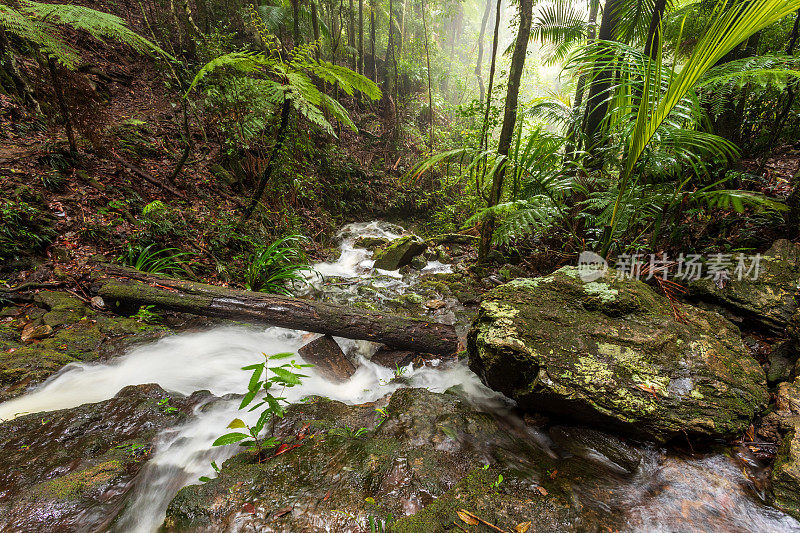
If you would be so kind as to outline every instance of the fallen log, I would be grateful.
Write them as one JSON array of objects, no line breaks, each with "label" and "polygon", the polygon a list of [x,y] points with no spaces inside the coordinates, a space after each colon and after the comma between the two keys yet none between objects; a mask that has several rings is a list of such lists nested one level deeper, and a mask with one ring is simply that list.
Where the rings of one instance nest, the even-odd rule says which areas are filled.
[{"label": "fallen log", "polygon": [[102,277],[92,284],[92,293],[101,297],[113,309],[126,309],[133,313],[142,305],[153,305],[161,309],[297,329],[347,338],[380,342],[395,348],[442,355],[451,355],[457,351],[458,341],[454,326],[321,302],[225,288],[136,271],[128,268],[101,263],[97,265]]}]

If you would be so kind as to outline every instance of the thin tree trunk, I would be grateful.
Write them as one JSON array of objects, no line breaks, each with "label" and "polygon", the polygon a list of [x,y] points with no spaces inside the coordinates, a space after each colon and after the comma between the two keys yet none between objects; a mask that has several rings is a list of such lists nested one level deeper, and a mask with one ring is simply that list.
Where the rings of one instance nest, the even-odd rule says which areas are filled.
[{"label": "thin tree trunk", "polygon": [[348,44],[351,50],[348,51],[351,58],[351,62],[352,70],[357,70],[357,57],[354,51],[356,47],[355,22],[355,17],[354,0],[349,0],[348,25]]},{"label": "thin tree trunk", "polygon": [[184,138],[185,145],[183,153],[180,160],[179,160],[169,178],[170,182],[174,183],[189,157],[193,147],[193,142],[189,125],[188,114],[188,104],[185,98],[181,98],[183,114],[183,122]]},{"label": "thin tree trunk", "polygon": [[77,144],[75,134],[72,126],[70,114],[63,94],[63,90],[60,79],[57,73],[55,62],[52,58],[48,58],[48,65],[51,78],[57,101],[65,126],[65,128],[71,153],[77,154]]},{"label": "thin tree trunk", "polygon": [[315,49],[315,56],[317,61],[320,62],[320,51],[321,47],[320,36],[320,31],[318,15],[316,1],[312,0],[311,3],[312,25],[312,29],[314,38],[316,44]]},{"label": "thin tree trunk", "polygon": [[478,81],[480,96],[480,104],[483,105],[485,97],[485,89],[482,74],[482,67],[484,51],[484,46],[485,34],[488,21],[491,12],[492,0],[487,0],[484,12],[482,19],[480,32],[478,40],[478,53],[475,71],[474,72]]},{"label": "thin tree trunk", "polygon": [[301,42],[300,27],[299,23],[300,7],[300,0],[291,0],[292,14],[293,19],[292,24],[292,29],[293,45],[298,46]]},{"label": "thin tree trunk", "polygon": [[[590,86],[589,95],[587,99],[585,136],[590,158],[590,167],[596,168],[603,163],[598,156],[598,151],[601,146],[601,125],[605,117],[608,106],[608,101],[614,73],[609,60],[595,65],[596,75]],[[618,19],[618,12],[622,0],[606,0],[598,36],[599,41],[611,41]],[[611,52],[606,49],[606,53]]]},{"label": "thin tree trunk", "polygon": [[430,147],[432,148],[434,144],[433,102],[432,97],[431,68],[430,62],[428,32],[426,18],[426,8],[423,0],[422,5],[422,14],[424,34],[425,34],[424,39],[426,56],[427,70],[427,77],[429,104],[428,114]]},{"label": "thin tree trunk", "polygon": [[[519,7],[519,14],[520,22],[510,66],[507,93],[504,112],[504,118],[498,143],[498,154],[502,157],[508,157],[516,123],[519,90],[526,57],[527,47],[531,29],[533,0],[520,0]],[[495,225],[494,217],[489,216],[483,224],[479,249],[479,261],[484,262],[488,253]],[[493,177],[488,206],[493,207],[498,204],[502,195],[503,183],[507,165],[504,163],[495,173]]]},{"label": "thin tree trunk", "polygon": [[486,103],[479,147],[482,152],[488,145],[488,127],[494,78],[496,69],[496,59],[499,36],[499,30],[502,0],[497,0],[496,5],[495,24],[493,33],[492,52],[490,67],[489,83],[487,92]]},{"label": "thin tree trunk", "polygon": [[666,5],[666,0],[656,0],[648,31],[648,35],[644,51],[645,55],[650,57],[652,61],[656,61],[660,47],[661,29],[661,25]]},{"label": "thin tree trunk", "polygon": [[[579,134],[582,127],[582,120],[576,120],[575,124],[573,124],[568,135],[568,143],[565,149],[565,165],[576,160],[579,143]],[[587,37],[587,46],[591,46],[594,43],[596,35],[596,23],[600,0],[591,0],[588,22]],[[575,112],[579,112],[583,99],[587,77],[587,73],[582,73],[577,82],[575,96],[572,107]]]},{"label": "thin tree trunk", "polygon": [[370,11],[370,42],[371,46],[372,66],[372,80],[376,83],[378,83],[377,65],[376,56],[376,38],[375,15],[374,11],[376,6],[372,3]]},{"label": "thin tree trunk", "polygon": [[280,154],[285,139],[291,108],[291,104],[289,100],[285,99],[282,107],[281,116],[281,120],[279,128],[270,158],[258,184],[256,192],[250,204],[242,218],[242,222],[249,220],[260,200],[269,181]]},{"label": "thin tree trunk", "polygon": [[364,0],[358,0],[359,4],[358,5],[358,56],[357,73],[364,75],[364,27],[363,6]]}]

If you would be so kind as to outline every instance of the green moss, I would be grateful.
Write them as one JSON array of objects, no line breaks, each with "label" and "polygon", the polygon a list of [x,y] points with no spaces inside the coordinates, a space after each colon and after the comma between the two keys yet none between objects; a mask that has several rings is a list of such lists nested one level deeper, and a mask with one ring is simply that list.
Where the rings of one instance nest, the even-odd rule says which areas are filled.
[{"label": "green moss", "polygon": [[67,474],[45,482],[38,485],[34,490],[43,496],[60,499],[76,499],[80,498],[97,486],[103,485],[121,472],[122,464],[116,460],[111,460],[99,464],[95,466]]}]

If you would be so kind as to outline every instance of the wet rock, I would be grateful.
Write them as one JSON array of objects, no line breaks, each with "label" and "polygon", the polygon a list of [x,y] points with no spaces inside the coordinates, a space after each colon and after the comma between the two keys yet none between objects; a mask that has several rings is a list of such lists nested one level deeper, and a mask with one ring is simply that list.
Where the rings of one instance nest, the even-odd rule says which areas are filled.
[{"label": "wet rock", "polygon": [[398,350],[382,345],[370,359],[372,362],[391,369],[395,369],[398,367],[404,367],[412,363],[419,354],[416,352],[405,350]]},{"label": "wet rock", "polygon": [[562,426],[553,426],[549,431],[550,436],[562,452],[566,452],[586,459],[590,461],[600,461],[623,474],[631,474],[636,471],[642,460],[642,455],[637,449],[623,441],[619,438],[593,429]]},{"label": "wet rock", "polygon": [[782,343],[773,349],[768,356],[769,366],[767,373],[767,381],[771,386],[779,382],[790,380],[799,355],[796,346],[792,341]]},{"label": "wet rock", "polygon": [[657,441],[665,441],[680,435],[734,436],[743,433],[767,401],[765,373],[744,347],[737,328],[718,314],[686,306],[682,309],[687,323],[675,321],[669,302],[639,280],[617,279],[612,269],[593,282],[582,282],[575,267],[565,267],[548,276],[531,279],[520,278],[486,293],[468,338],[469,366],[491,387],[516,400],[521,408],[559,415]]},{"label": "wet rock", "polygon": [[445,244],[477,245],[479,239],[477,236],[460,234],[441,234],[428,239],[428,242],[433,246]]},{"label": "wet rock", "polygon": [[384,247],[376,251],[374,255],[375,262],[373,267],[385,270],[397,270],[401,267],[410,264],[414,257],[423,253],[427,247],[424,241],[414,235],[408,235],[395,240]]},{"label": "wet rock", "polygon": [[420,271],[426,267],[428,262],[425,257],[419,255],[412,258],[409,265],[412,269]]},{"label": "wet rock", "polygon": [[[167,332],[163,327],[143,324],[129,318],[103,316],[88,308],[78,299],[67,293],[47,291],[38,294],[39,305],[48,308],[30,307],[17,314],[15,323],[21,332],[8,327],[0,339],[0,401],[9,399],[21,393],[29,386],[42,381],[68,363],[78,361],[95,361],[117,353],[137,342],[152,341]],[[40,339],[34,342],[26,334],[27,343],[22,336],[23,328],[34,328]],[[44,323],[46,317],[55,325]],[[59,320],[52,320],[57,315]]]},{"label": "wet rock", "polygon": [[356,369],[354,365],[350,362],[334,339],[329,335],[324,335],[299,348],[298,353],[307,363],[315,365],[314,370],[327,379],[338,382],[343,382],[349,379],[355,373]]},{"label": "wet rock", "polygon": [[[534,520],[529,532],[560,532],[597,529],[600,521],[609,522],[608,512],[596,519],[571,491],[566,475],[552,478],[545,471],[569,472],[578,459],[565,463],[522,438],[491,416],[475,410],[454,394],[436,394],[423,389],[399,389],[386,404],[349,406],[322,398],[311,404],[290,407],[277,429],[278,437],[296,447],[258,464],[245,452],[225,462],[217,479],[182,489],[168,507],[164,531],[370,531],[369,520],[385,524],[391,516],[398,520],[392,524],[392,531],[429,533],[450,530],[460,508],[466,508],[507,531],[525,521]],[[586,479],[594,479],[596,475],[581,469]],[[366,430],[355,436],[358,427]]]},{"label": "wet rock", "polygon": [[784,438],[783,442],[778,451],[773,467],[771,478],[773,494],[773,504],[796,518],[800,519],[800,424],[795,422]]},{"label": "wet rock", "polygon": [[383,237],[362,236],[355,240],[353,246],[357,248],[362,248],[374,251],[376,249],[385,245],[389,243],[389,240]]},{"label": "wet rock", "polygon": [[800,278],[800,246],[784,240],[778,240],[760,259],[757,280],[744,275],[742,280],[737,280],[733,272],[729,274],[731,278],[721,288],[713,279],[703,279],[692,282],[689,286],[691,297],[731,314],[730,317],[743,327],[749,329],[764,329],[774,334],[782,334],[790,318],[796,309],[795,298]]},{"label": "wet rock", "polygon": [[29,323],[22,330],[20,338],[22,342],[29,342],[35,340],[39,340],[50,336],[53,332],[53,328],[49,325],[34,325],[33,323]]},{"label": "wet rock", "polygon": [[437,310],[442,308],[446,306],[447,305],[445,301],[440,299],[435,299],[437,300],[430,300],[426,302],[425,303],[425,307],[432,310]]},{"label": "wet rock", "polygon": [[[122,508],[123,500],[132,487],[136,475],[149,457],[157,434],[160,430],[186,422],[200,396],[187,398],[169,395],[157,385],[139,385],[124,388],[111,400],[60,411],[31,414],[0,424],[0,454],[3,458],[3,467],[0,471],[0,530],[48,532],[105,530]],[[158,404],[165,398],[169,398],[170,411]]]}]

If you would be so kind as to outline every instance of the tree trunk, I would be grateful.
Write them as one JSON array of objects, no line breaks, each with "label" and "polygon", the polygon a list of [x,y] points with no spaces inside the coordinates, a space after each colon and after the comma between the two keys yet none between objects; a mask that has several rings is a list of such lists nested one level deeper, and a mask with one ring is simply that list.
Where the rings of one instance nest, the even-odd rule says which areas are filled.
[{"label": "tree trunk", "polygon": [[71,154],[77,154],[77,146],[76,139],[72,125],[69,111],[63,94],[63,90],[60,79],[58,76],[55,62],[52,58],[48,58],[47,61],[50,74],[57,101],[64,122]]},{"label": "tree trunk", "polygon": [[485,89],[482,74],[482,67],[484,51],[484,44],[486,28],[491,11],[492,0],[487,0],[484,12],[482,19],[480,32],[478,40],[478,53],[475,71],[474,70],[479,86],[480,97],[479,101],[482,106],[485,98]]},{"label": "tree trunk", "polygon": [[661,29],[661,25],[666,4],[666,0],[656,0],[655,3],[651,19],[644,51],[645,55],[650,57],[652,61],[656,61],[660,47]]},{"label": "tree trunk", "polygon": [[433,103],[432,98],[431,67],[430,63],[429,46],[428,34],[426,18],[426,8],[423,0],[422,5],[422,12],[423,28],[425,35],[424,39],[427,65],[427,81],[428,87],[429,107],[428,114],[430,147],[432,148],[434,143]]},{"label": "tree trunk", "polygon": [[[519,9],[520,22],[510,66],[507,93],[504,112],[504,118],[498,143],[498,155],[508,157],[515,127],[520,84],[525,62],[528,42],[531,28],[533,0],[520,0]],[[507,165],[503,164],[494,174],[489,198],[488,207],[493,207],[498,204],[502,195],[503,182]],[[489,249],[494,228],[494,218],[490,216],[483,224],[479,249],[479,261],[485,261]]]},{"label": "tree trunk", "polygon": [[363,5],[364,0],[358,0],[358,49],[358,57],[357,72],[362,75],[364,74],[364,28]]},{"label": "tree trunk", "polygon": [[353,0],[349,0],[348,25],[348,45],[349,47],[348,54],[351,58],[351,69],[355,71],[357,68],[357,57],[354,51],[356,47],[355,22],[355,15],[354,2]]},{"label": "tree trunk", "polygon": [[374,9],[375,11],[375,6],[373,3],[370,10],[370,39],[372,63],[372,80],[376,83],[378,83],[377,67],[376,54],[376,39],[375,16]]},{"label": "tree trunk", "polygon": [[[780,136],[784,127],[785,123],[795,99],[795,87],[796,83],[790,81],[787,85],[787,89],[786,96],[783,107],[777,115],[774,128],[768,146],[774,145]],[[786,55],[792,56],[797,42],[800,31],[800,10],[796,12],[794,24],[786,50]],[[800,220],[800,212],[795,218]],[[791,230],[797,232],[797,229]]]},{"label": "tree trunk", "polygon": [[[590,158],[590,167],[596,168],[603,163],[596,154],[600,147],[601,125],[605,117],[608,106],[608,100],[614,73],[610,61],[603,61],[593,67],[598,72],[590,86],[586,109],[586,123],[585,136]],[[618,19],[618,11],[622,0],[606,0],[597,39],[604,41],[611,41]]]},{"label": "tree trunk", "polygon": [[[565,148],[565,163],[574,162],[577,156],[577,151],[579,147],[579,135],[582,125],[582,121],[576,120],[575,124],[573,124],[568,135],[568,144]],[[591,0],[588,22],[587,37],[587,46],[591,46],[594,43],[596,35],[596,23],[600,0]],[[583,99],[587,77],[587,73],[582,73],[577,82],[575,96],[572,107],[575,112],[579,112]]]},{"label": "tree trunk", "polygon": [[320,302],[224,288],[144,273],[129,268],[103,264],[101,270],[113,276],[121,276],[128,279],[106,278],[93,284],[92,292],[102,297],[108,305],[121,311],[135,312],[140,306],[151,305],[168,310],[303,330],[347,338],[375,341],[397,348],[444,355],[449,355],[457,352],[458,340],[454,326]]},{"label": "tree trunk", "polygon": [[242,222],[247,221],[251,217],[263,194],[272,172],[275,166],[285,139],[291,107],[291,103],[288,99],[284,99],[281,115],[281,120],[275,143],[270,158],[258,184],[256,192],[249,206],[243,216]]},{"label": "tree trunk", "polygon": [[315,56],[317,61],[320,62],[320,49],[321,49],[319,21],[317,8],[316,1],[312,0],[311,3],[312,25],[312,29],[316,45],[315,48]]},{"label": "tree trunk", "polygon": [[300,0],[291,0],[292,13],[293,19],[292,23],[292,27],[293,45],[297,46],[301,43],[300,28],[299,24],[300,4]]}]

